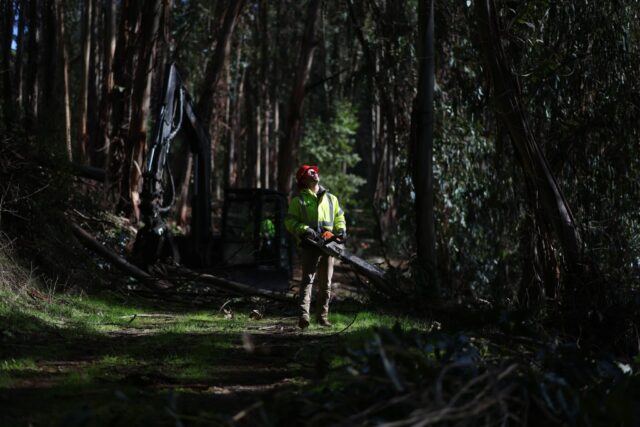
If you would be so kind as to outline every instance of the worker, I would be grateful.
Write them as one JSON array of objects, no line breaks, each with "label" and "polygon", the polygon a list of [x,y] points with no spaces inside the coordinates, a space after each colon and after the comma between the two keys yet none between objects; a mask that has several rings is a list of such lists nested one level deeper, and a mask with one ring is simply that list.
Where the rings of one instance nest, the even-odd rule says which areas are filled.
[{"label": "worker", "polygon": [[274,222],[271,218],[264,218],[260,223],[260,229],[259,238],[260,236],[258,247],[259,258],[264,261],[273,261],[274,258],[276,258],[276,253],[274,253],[275,245],[275,236],[276,234]]},{"label": "worker", "polygon": [[317,279],[316,318],[319,325],[326,327],[332,326],[329,320],[329,302],[331,294],[331,281],[333,273],[334,259],[310,244],[305,242],[306,239],[318,240],[323,232],[330,231],[340,241],[344,242],[346,238],[346,225],[344,213],[340,207],[337,197],[329,193],[321,184],[318,166],[302,165],[296,173],[297,185],[299,192],[291,201],[285,221],[286,228],[296,239],[301,261],[303,274],[300,292],[300,306],[301,312],[298,325],[301,329],[308,328],[310,321],[310,310],[311,296],[314,279]]}]

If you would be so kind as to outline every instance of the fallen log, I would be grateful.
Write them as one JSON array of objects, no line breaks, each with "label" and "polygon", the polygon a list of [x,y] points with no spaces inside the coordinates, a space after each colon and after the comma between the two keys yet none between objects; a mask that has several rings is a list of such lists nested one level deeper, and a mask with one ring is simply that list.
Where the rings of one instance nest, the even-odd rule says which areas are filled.
[{"label": "fallen log", "polygon": [[130,263],[110,249],[104,246],[91,235],[74,222],[67,220],[73,233],[83,245],[111,263],[125,273],[146,284],[153,284],[163,289],[176,287],[173,282],[181,282],[188,281],[194,283],[200,283],[207,284],[226,291],[246,296],[255,296],[290,303],[295,301],[295,295],[291,293],[283,293],[254,287],[208,274],[199,273],[182,267],[167,266],[165,270],[170,274],[167,280],[155,277],[145,271]]},{"label": "fallen log", "polygon": [[123,258],[108,248],[104,246],[99,242],[90,234],[80,227],[80,226],[69,220],[68,222],[71,228],[73,233],[76,237],[83,245],[114,265],[114,266],[138,280],[145,282],[147,282],[155,280],[153,276],[143,270],[128,262]]}]

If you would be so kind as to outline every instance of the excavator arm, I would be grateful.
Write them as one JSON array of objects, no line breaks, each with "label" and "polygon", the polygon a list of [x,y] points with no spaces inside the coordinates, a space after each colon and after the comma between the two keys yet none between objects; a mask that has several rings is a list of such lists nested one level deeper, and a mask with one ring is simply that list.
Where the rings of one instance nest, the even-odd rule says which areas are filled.
[{"label": "excavator arm", "polygon": [[[145,268],[153,264],[161,258],[169,256],[176,262],[180,262],[180,254],[163,217],[171,209],[175,202],[175,186],[169,164],[172,142],[178,134],[182,134],[189,143],[190,150],[194,158],[194,183],[192,197],[192,206],[190,242],[190,256],[199,258],[191,262],[202,265],[207,265],[211,236],[211,217],[209,179],[211,174],[210,153],[210,141],[207,130],[200,123],[195,112],[192,100],[180,77],[175,64],[170,63],[166,70],[162,101],[157,112],[152,141],[147,151],[146,161],[144,166],[140,208],[143,227],[137,234],[133,250],[134,261]],[[166,197],[169,189],[171,197]]]}]

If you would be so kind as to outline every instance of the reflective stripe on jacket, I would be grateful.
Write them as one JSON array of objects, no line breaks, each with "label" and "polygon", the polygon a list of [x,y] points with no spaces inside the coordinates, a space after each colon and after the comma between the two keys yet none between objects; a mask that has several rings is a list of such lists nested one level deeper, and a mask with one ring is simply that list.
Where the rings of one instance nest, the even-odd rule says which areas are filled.
[{"label": "reflective stripe on jacket", "polygon": [[344,211],[340,208],[337,197],[328,192],[320,186],[320,190],[317,195],[311,189],[304,189],[297,195],[292,198],[285,221],[285,225],[288,231],[298,239],[302,234],[309,227],[319,232],[327,230],[336,232],[346,231],[346,223],[344,215]]}]

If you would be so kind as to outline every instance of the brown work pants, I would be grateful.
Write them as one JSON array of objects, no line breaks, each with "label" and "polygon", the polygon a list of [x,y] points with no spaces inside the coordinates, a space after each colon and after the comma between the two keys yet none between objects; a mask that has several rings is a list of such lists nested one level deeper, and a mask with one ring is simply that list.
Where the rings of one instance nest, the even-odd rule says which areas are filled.
[{"label": "brown work pants", "polygon": [[316,312],[320,319],[328,320],[329,306],[329,302],[331,294],[331,281],[333,273],[334,263],[334,258],[322,253],[315,248],[307,247],[300,247],[300,253],[303,276],[300,291],[301,316],[309,320],[312,288],[315,280],[316,286]]}]

